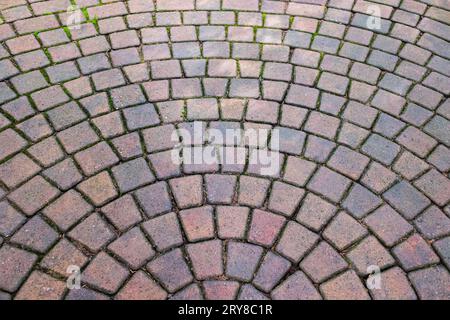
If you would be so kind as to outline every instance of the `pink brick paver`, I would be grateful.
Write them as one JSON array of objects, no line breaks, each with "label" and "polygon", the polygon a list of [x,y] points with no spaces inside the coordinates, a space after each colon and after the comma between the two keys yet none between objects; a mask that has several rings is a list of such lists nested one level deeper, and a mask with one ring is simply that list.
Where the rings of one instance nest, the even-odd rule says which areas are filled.
[{"label": "pink brick paver", "polygon": [[[119,300],[200,299],[352,299],[450,299],[450,7],[446,1],[422,0],[145,0],[82,1],[0,0],[0,299],[115,299]],[[67,6],[76,2],[83,10],[82,24],[67,27]],[[73,266],[81,268],[81,289],[71,289],[65,285]],[[379,6],[382,20],[378,29],[367,15],[368,6]],[[379,271],[381,288],[373,288],[367,279],[374,271]]]}]

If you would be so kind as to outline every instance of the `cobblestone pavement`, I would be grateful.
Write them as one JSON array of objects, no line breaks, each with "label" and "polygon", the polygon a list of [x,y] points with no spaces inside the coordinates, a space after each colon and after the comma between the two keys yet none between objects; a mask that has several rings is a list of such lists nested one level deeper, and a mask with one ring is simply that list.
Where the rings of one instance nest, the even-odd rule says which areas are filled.
[{"label": "cobblestone pavement", "polygon": [[[301,0],[290,1],[248,0],[48,0],[0,0],[0,248],[0,299],[450,299],[450,98],[450,4],[448,0]],[[252,165],[228,165],[220,162],[206,165],[175,164],[171,161],[172,131],[193,128],[194,122],[202,128],[279,129],[281,160],[275,173],[264,175]],[[81,289],[68,290],[65,279],[73,280],[69,266],[81,268]],[[256,145],[226,146],[245,151],[249,163]],[[272,147],[270,134],[260,147]],[[81,22],[81,27],[66,25]]]}]

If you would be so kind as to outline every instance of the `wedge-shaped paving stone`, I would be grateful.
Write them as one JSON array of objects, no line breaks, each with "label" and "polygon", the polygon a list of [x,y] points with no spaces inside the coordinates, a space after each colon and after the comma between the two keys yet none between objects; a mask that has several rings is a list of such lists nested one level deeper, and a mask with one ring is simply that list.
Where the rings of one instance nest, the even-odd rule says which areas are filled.
[{"label": "wedge-shaped paving stone", "polygon": [[39,216],[35,216],[26,222],[15,234],[11,239],[12,242],[23,246],[35,251],[42,253],[46,252],[50,247],[54,243],[55,243],[58,237],[58,233]]},{"label": "wedge-shaped paving stone", "polygon": [[346,272],[328,281],[320,286],[320,290],[326,300],[370,300],[370,297],[361,281],[354,271],[346,271]]},{"label": "wedge-shaped paving stone", "polygon": [[272,291],[271,295],[273,299],[278,300],[322,300],[322,297],[312,283],[306,276],[303,272],[298,271],[290,276],[276,288]]},{"label": "wedge-shaped paving stone", "polygon": [[163,300],[167,298],[167,293],[152,279],[142,271],[137,271],[125,285],[117,294],[114,299],[121,300]]},{"label": "wedge-shaped paving stone", "polygon": [[204,281],[203,285],[205,292],[206,299],[211,300],[230,300],[235,299],[238,292],[239,287],[239,283],[235,281]]},{"label": "wedge-shaped paving stone", "polygon": [[269,199],[268,208],[274,212],[278,212],[284,215],[290,216],[293,214],[304,194],[304,190],[281,182],[275,182],[272,187],[271,194]]},{"label": "wedge-shaped paving stone", "polygon": [[369,168],[363,176],[361,182],[368,187],[374,192],[379,193],[385,190],[394,183],[396,179],[396,175],[391,171],[387,168],[380,164],[376,162],[372,162],[369,167]]},{"label": "wedge-shaped paving stone", "polygon": [[97,128],[100,131],[103,138],[110,138],[121,134],[125,132],[124,126],[122,122],[121,116],[119,111],[117,111],[109,114],[98,117],[93,119],[92,121]]},{"label": "wedge-shaped paving stone", "polygon": [[180,211],[179,216],[184,230],[187,237],[190,242],[212,238],[214,234],[213,208],[209,206],[194,208]]},{"label": "wedge-shaped paving stone", "polygon": [[58,133],[57,136],[64,148],[68,153],[73,153],[80,150],[85,147],[98,141],[99,139],[95,132],[91,127],[88,122],[83,122]]},{"label": "wedge-shaped paving stone", "polygon": [[66,284],[64,281],[58,280],[46,274],[39,271],[33,271],[33,272],[24,284],[16,295],[14,300],[61,300],[66,289]]},{"label": "wedge-shaped paving stone", "polygon": [[394,164],[393,169],[398,173],[399,173],[408,180],[412,180],[418,176],[422,174],[429,169],[429,165],[424,161],[411,153],[407,151],[404,151]]},{"label": "wedge-shaped paving stone", "polygon": [[317,112],[311,112],[304,129],[307,132],[321,136],[322,136],[328,139],[333,139],[336,135],[338,128],[340,124],[340,120],[338,118]]},{"label": "wedge-shaped paving stone", "polygon": [[123,231],[136,224],[142,220],[141,214],[132,196],[128,194],[112,202],[101,208],[101,211],[107,218],[118,230]]},{"label": "wedge-shaped paving stone", "polygon": [[86,256],[70,242],[63,238],[50,250],[40,263],[42,267],[50,270],[57,273],[62,276],[67,276],[67,272],[70,266],[76,265],[81,268],[88,262],[88,257]]},{"label": "wedge-shaped paving stone", "polygon": [[439,258],[434,252],[430,245],[418,234],[414,234],[406,240],[395,247],[392,252],[396,256],[404,270],[409,271],[423,267],[429,265],[434,264],[439,262]]},{"label": "wedge-shaped paving stone", "polygon": [[286,219],[279,215],[257,209],[256,208],[253,212],[250,224],[250,228],[248,238],[250,242],[258,244],[269,247],[272,246],[278,236],[283,225]]},{"label": "wedge-shaped paving stone", "polygon": [[369,162],[369,158],[354,151],[346,147],[342,147],[340,146],[335,152],[330,159],[327,164],[331,167],[353,179],[358,180],[365,168]]},{"label": "wedge-shaped paving stone", "polygon": [[164,251],[169,248],[182,244],[183,242],[180,225],[178,218],[176,214],[172,212],[152,219],[147,221],[142,225],[145,232],[148,234],[158,250],[160,251]]},{"label": "wedge-shaped paving stone", "polygon": [[241,176],[239,182],[239,203],[245,205],[253,206],[258,207],[262,205],[266,197],[270,182],[266,179],[258,178],[247,176]]},{"label": "wedge-shaped paving stone", "polygon": [[399,143],[404,146],[411,151],[421,157],[424,157],[436,146],[437,142],[432,138],[418,129],[410,126],[404,130],[396,140]]},{"label": "wedge-shaped paving stone", "polygon": [[297,262],[316,244],[319,239],[317,235],[299,224],[291,221],[287,223],[287,224],[276,247],[276,251],[277,251],[291,260]]},{"label": "wedge-shaped paving stone", "polygon": [[448,237],[439,240],[433,243],[433,246],[441,258],[444,264],[448,267],[450,266],[450,237]]},{"label": "wedge-shaped paving stone", "polygon": [[424,175],[418,180],[415,182],[415,186],[422,191],[437,204],[441,206],[445,205],[450,199],[450,180],[444,176],[440,174],[437,170],[431,170]]},{"label": "wedge-shaped paving stone", "polygon": [[128,270],[107,254],[101,251],[89,264],[82,273],[82,281],[108,294],[114,294],[120,287],[129,275]]},{"label": "wedge-shaped paving stone", "polygon": [[351,183],[349,179],[322,166],[316,173],[308,184],[307,188],[313,191],[317,192],[322,195],[334,202],[339,202]]},{"label": "wedge-shaped paving stone", "polygon": [[70,190],[65,193],[55,201],[43,210],[43,214],[55,223],[61,230],[65,231],[67,230],[85,216],[92,210],[92,206],[84,200],[80,194],[74,190]]},{"label": "wedge-shaped paving stone", "polygon": [[287,159],[286,167],[285,168],[283,178],[286,182],[292,183],[302,187],[306,185],[307,182],[313,173],[316,167],[316,164],[312,162],[306,160],[291,156],[290,155]]},{"label": "wedge-shaped paving stone", "polygon": [[8,245],[3,245],[0,249],[0,256],[2,263],[0,263],[0,288],[7,291],[12,292],[16,291],[25,279],[28,274],[31,270],[38,257],[34,254],[30,252],[15,248]]},{"label": "wedge-shaped paving stone", "polygon": [[322,241],[304,258],[300,264],[300,268],[306,272],[311,278],[315,283],[320,283],[331,277],[335,274],[347,268],[347,263],[340,255],[337,251],[327,243]]},{"label": "wedge-shaped paving stone", "polygon": [[254,277],[253,284],[262,290],[267,292],[271,291],[280,280],[281,280],[291,267],[291,263],[287,260],[269,251],[263,260],[257,272]]},{"label": "wedge-shaped paving stone", "polygon": [[195,277],[199,280],[203,280],[212,277],[217,277],[223,274],[224,270],[222,258],[222,242],[219,240],[212,240],[208,241],[192,244],[187,245],[187,251],[192,264],[193,270]]},{"label": "wedge-shaped paving stone", "polygon": [[384,198],[407,219],[411,219],[418,215],[424,209],[432,202],[427,198],[416,189],[412,185],[405,181],[401,181],[395,185],[382,195]]},{"label": "wedge-shaped paving stone", "polygon": [[55,129],[59,131],[66,128],[71,126],[85,119],[86,117],[85,113],[81,109],[76,103],[70,102],[47,112],[47,116],[49,117],[50,121]]},{"label": "wedge-shaped paving stone", "polygon": [[286,98],[286,102],[290,104],[303,106],[309,108],[315,108],[319,93],[320,92],[316,89],[298,85],[290,85],[290,87]]},{"label": "wedge-shaped paving stone", "polygon": [[72,159],[67,159],[60,162],[55,165],[44,171],[43,170],[43,175],[58,186],[61,190],[67,190],[75,185],[82,180],[82,176]]},{"label": "wedge-shaped paving stone", "polygon": [[97,206],[102,205],[111,200],[117,196],[117,192],[113,184],[112,180],[110,176],[107,172],[102,172],[82,182],[78,185],[78,189],[84,194]]},{"label": "wedge-shaped paving stone", "polygon": [[249,102],[246,115],[246,119],[251,121],[269,123],[276,123],[278,118],[279,108],[279,104],[275,102],[264,101],[258,100],[253,100],[252,98]]},{"label": "wedge-shaped paving stone", "polygon": [[357,245],[349,252],[347,253],[347,257],[360,275],[366,275],[370,273],[371,266],[376,266],[381,269],[383,269],[392,265],[396,262],[391,255],[375,237],[369,236],[362,241]]},{"label": "wedge-shaped paving stone", "polygon": [[394,267],[381,273],[380,275],[382,283],[385,283],[379,289],[375,288],[370,291],[374,299],[379,300],[416,300],[417,297],[405,273],[398,267]]},{"label": "wedge-shaped paving stone", "polygon": [[364,219],[364,221],[368,226],[377,236],[383,243],[389,247],[391,247],[408,234],[413,231],[413,227],[399,214],[388,205],[384,205]]},{"label": "wedge-shaped paving stone", "polygon": [[236,177],[232,176],[224,175],[206,175],[205,178],[206,186],[206,190],[208,201],[213,204],[219,203],[224,204],[232,202],[234,196],[236,184]]},{"label": "wedge-shaped paving stone", "polygon": [[362,151],[369,156],[377,160],[386,165],[390,165],[393,161],[400,151],[400,146],[388,140],[381,136],[376,134],[372,134],[366,141],[362,147]]},{"label": "wedge-shaped paving stone", "polygon": [[356,218],[361,218],[377,207],[382,204],[383,200],[359,184],[354,184],[348,195],[345,199],[342,205],[350,213]]},{"label": "wedge-shaped paving stone", "polygon": [[450,285],[449,287],[450,279],[450,274],[445,268],[441,266],[432,267],[412,272],[408,275],[413,285],[416,289],[419,297],[424,300],[445,300],[449,299],[450,295]]},{"label": "wedge-shaped paving stone", "polygon": [[40,171],[40,167],[35,163],[31,159],[25,155],[21,153],[1,165],[0,166],[0,179],[7,187],[12,188],[27,180],[36,173]]},{"label": "wedge-shaped paving stone", "polygon": [[322,227],[326,225],[329,220],[336,214],[337,208],[333,205],[327,201],[309,192],[304,199],[301,205],[297,215],[296,220],[306,226],[307,226],[315,231],[319,231]]},{"label": "wedge-shaped paving stone", "polygon": [[177,203],[178,207],[185,208],[198,205],[203,202],[203,195],[202,176],[192,176],[186,177],[173,179],[169,181],[170,186],[173,194]]},{"label": "wedge-shaped paving stone", "polygon": [[111,95],[113,103],[116,108],[123,108],[129,106],[145,103],[146,101],[141,89],[138,85],[130,85],[127,86],[111,90]]},{"label": "wedge-shaped paving stone", "polygon": [[13,192],[9,194],[8,198],[13,202],[16,203],[23,212],[28,215],[32,215],[42,208],[50,201],[58,196],[60,192],[56,188],[51,185],[44,179],[40,176],[36,176],[20,187]]},{"label": "wedge-shaped paving stone", "polygon": [[178,143],[178,136],[175,127],[172,125],[165,125],[161,126],[150,128],[143,131],[143,135],[147,150],[151,153],[168,149],[174,148]]},{"label": "wedge-shaped paving stone", "polygon": [[119,161],[118,157],[115,154],[109,145],[105,142],[101,142],[85,150],[81,151],[75,155],[75,159],[85,174],[89,176],[97,173],[113,165]]},{"label": "wedge-shaped paving stone", "polygon": [[0,235],[7,237],[12,235],[25,220],[25,217],[21,214],[10,204],[6,201],[2,201],[0,204]]},{"label": "wedge-shaped paving stone", "polygon": [[155,178],[153,174],[150,170],[147,163],[142,157],[138,159],[129,161],[121,164],[112,168],[112,172],[115,180],[118,184],[118,186],[121,192],[127,192],[131,190],[149,183],[153,182]]},{"label": "wedge-shaped paving stone", "polygon": [[129,130],[133,130],[140,129],[146,127],[155,125],[160,123],[158,115],[153,105],[151,104],[146,104],[138,106],[129,108],[124,110],[124,114],[127,126]]},{"label": "wedge-shaped paving stone", "polygon": [[152,247],[142,232],[137,226],[124,234],[119,238],[110,244],[108,247],[109,250],[118,257],[123,260],[134,270],[136,270],[143,266],[149,259],[153,257],[155,253]]},{"label": "wedge-shaped paving stone", "polygon": [[220,238],[244,238],[247,227],[248,218],[249,214],[249,209],[245,207],[225,206],[220,206],[216,208],[216,213],[218,230],[218,234]]},{"label": "wedge-shaped paving stone", "polygon": [[428,208],[424,213],[415,219],[414,223],[419,232],[428,239],[435,239],[450,234],[450,220],[437,206],[433,206]]},{"label": "wedge-shaped paving stone", "polygon": [[[293,154],[298,155],[302,152],[306,138],[306,134],[298,130],[288,128],[280,127],[275,127],[272,132],[271,146],[270,146],[272,150],[279,151],[285,153]],[[275,138],[275,136],[277,133],[279,137]]]},{"label": "wedge-shaped paving stone", "polygon": [[17,152],[21,149],[25,147],[27,143],[25,139],[23,138],[17,133],[12,129],[6,129],[0,133],[0,142],[2,146],[0,150],[0,160],[3,160],[13,154]]},{"label": "wedge-shaped paving stone", "polygon": [[450,145],[450,136],[448,132],[449,132],[450,126],[450,121],[444,118],[439,116],[436,116],[432,118],[432,120],[425,126],[424,130],[432,136],[441,142],[448,146]]},{"label": "wedge-shaped paving stone", "polygon": [[169,292],[173,292],[185,286],[193,280],[193,277],[180,249],[175,249],[160,256],[148,263],[146,267],[149,272],[162,283],[162,284]]},{"label": "wedge-shaped paving stone", "polygon": [[69,232],[68,235],[71,238],[79,242],[85,246],[90,250],[94,252],[97,252],[103,247],[107,244],[112,241],[115,236],[111,230],[109,225],[100,217],[98,213],[93,213],[86,219]]},{"label": "wedge-shaped paving stone", "polygon": [[226,273],[227,277],[235,278],[241,281],[250,281],[253,277],[253,275],[259,263],[259,261],[263,252],[263,248],[259,246],[250,244],[235,242],[229,242],[227,246]]},{"label": "wedge-shaped paving stone", "polygon": [[142,154],[142,148],[140,144],[140,138],[137,132],[133,133],[130,133],[116,138],[112,140],[112,144],[113,144],[118,154],[121,159],[126,160],[137,156]]},{"label": "wedge-shaped paving stone", "polygon": [[325,238],[337,248],[341,250],[345,249],[354,243],[366,236],[368,232],[366,228],[362,226],[359,222],[343,211],[340,211],[336,216],[330,223],[322,233]]}]

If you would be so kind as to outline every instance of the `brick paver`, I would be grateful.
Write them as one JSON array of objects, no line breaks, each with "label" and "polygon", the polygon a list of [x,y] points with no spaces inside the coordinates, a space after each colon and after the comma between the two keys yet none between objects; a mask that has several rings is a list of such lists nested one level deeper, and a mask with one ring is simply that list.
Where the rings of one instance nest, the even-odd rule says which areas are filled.
[{"label": "brick paver", "polygon": [[[0,299],[145,299],[450,299],[450,22],[447,1],[421,0],[199,0],[35,1],[1,1],[0,12]],[[77,3],[81,8],[83,25],[67,27],[67,6]],[[81,290],[66,288],[69,265],[81,267]],[[371,5],[380,8],[380,28],[371,23],[367,12]],[[370,288],[367,277],[379,267],[382,288]],[[223,141],[231,130],[232,141]]]}]

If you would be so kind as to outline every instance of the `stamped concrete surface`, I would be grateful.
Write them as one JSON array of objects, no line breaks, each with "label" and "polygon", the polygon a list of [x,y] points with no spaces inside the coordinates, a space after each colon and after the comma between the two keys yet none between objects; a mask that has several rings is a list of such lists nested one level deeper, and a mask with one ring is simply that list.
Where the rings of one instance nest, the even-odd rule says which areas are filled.
[{"label": "stamped concrete surface", "polygon": [[[450,19],[449,0],[304,0],[283,1],[255,0],[0,0],[0,299],[450,299]],[[246,163],[179,164],[172,161],[173,133],[194,128],[265,129],[279,132],[279,146],[274,146],[271,132],[260,144],[227,145],[228,150],[243,150]],[[280,152],[278,166],[268,175],[249,161],[266,148]],[[69,289],[77,277],[80,268],[81,288]],[[212,142],[202,138],[199,145]]]}]

